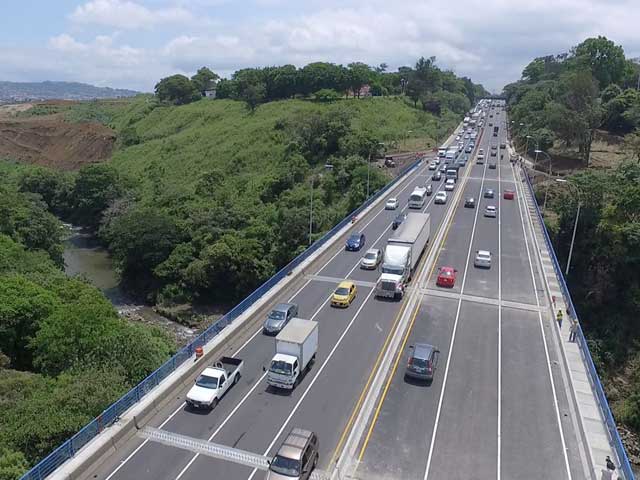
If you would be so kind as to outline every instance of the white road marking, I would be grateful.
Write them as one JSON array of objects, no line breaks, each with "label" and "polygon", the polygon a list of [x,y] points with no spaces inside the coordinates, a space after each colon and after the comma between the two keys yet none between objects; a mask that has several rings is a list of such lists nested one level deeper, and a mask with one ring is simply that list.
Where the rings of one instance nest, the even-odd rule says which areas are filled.
[{"label": "white road marking", "polygon": [[502,281],[501,260],[501,238],[502,234],[501,205],[501,193],[502,189],[501,178],[501,173],[502,153],[501,160],[497,162],[498,184],[498,200],[497,204],[498,210],[498,285],[498,298],[499,302],[498,311],[498,352],[497,375],[498,380],[497,391],[497,409],[498,413],[497,418],[497,480],[501,480],[501,464],[502,432],[501,427],[502,415],[502,407],[501,394],[502,390],[501,377],[501,370],[502,366],[501,359],[502,353],[501,349],[502,343],[502,332],[501,328],[502,316],[502,292],[501,285]]},{"label": "white road marking", "polygon": [[[447,361],[443,378],[443,385],[440,393],[434,426],[431,439],[423,480],[427,480],[432,460],[435,442],[446,386],[456,334],[458,324],[460,315],[462,300],[462,296],[458,302],[452,335],[447,356]],[[476,208],[469,246],[466,259],[465,266],[461,287],[461,293],[463,293],[466,281],[467,274],[469,270],[469,264],[477,222],[478,214],[480,209]],[[486,161],[483,166],[483,174],[480,189],[480,195],[483,189],[487,166]]]},{"label": "white road marking", "polygon": [[[294,407],[289,415],[283,423],[281,427],[274,437],[272,441],[262,455],[267,455],[274,445],[294,415],[328,363],[340,345],[362,310],[366,304],[367,301],[373,293],[373,290],[371,290],[357,311],[323,363],[318,370],[316,374],[307,387]],[[247,480],[251,480],[257,471],[255,468]]]},{"label": "white road marking", "polygon": [[[542,314],[539,310],[538,317],[540,330],[542,335],[548,374],[551,386],[558,428],[562,446],[562,452],[564,457],[567,476],[569,480],[573,479],[572,478],[568,457],[566,444],[561,422],[561,417],[551,367],[551,363],[547,345],[546,335],[544,330]],[[516,192],[518,199],[518,208],[525,238],[525,243],[530,271],[533,284],[537,307],[540,307],[540,303],[536,281],[531,258],[531,254],[524,221],[522,202],[526,201],[523,193],[524,187],[519,183],[516,184],[520,186],[520,194]],[[532,237],[535,237],[535,231],[531,219],[527,216]],[[511,168],[515,179],[517,178],[513,164]],[[524,208],[527,208],[525,203]]]}]

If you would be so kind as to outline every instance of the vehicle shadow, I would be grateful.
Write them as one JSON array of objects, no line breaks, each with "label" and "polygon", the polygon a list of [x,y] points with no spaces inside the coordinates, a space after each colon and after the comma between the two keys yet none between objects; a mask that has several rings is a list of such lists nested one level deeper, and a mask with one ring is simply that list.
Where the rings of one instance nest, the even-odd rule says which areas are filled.
[{"label": "vehicle shadow", "polygon": [[426,380],[416,379],[416,378],[405,375],[404,376],[404,382],[414,386],[429,387],[432,385],[434,379],[430,380]]},{"label": "vehicle shadow", "polygon": [[265,390],[268,393],[279,396],[287,397],[291,396],[291,395],[294,390],[294,389],[289,390],[277,388],[270,385],[269,384]]}]

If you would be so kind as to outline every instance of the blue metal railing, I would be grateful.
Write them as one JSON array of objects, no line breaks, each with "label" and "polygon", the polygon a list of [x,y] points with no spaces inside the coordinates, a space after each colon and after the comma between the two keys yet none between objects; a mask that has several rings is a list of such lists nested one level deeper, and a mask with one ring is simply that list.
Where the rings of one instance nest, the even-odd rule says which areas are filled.
[{"label": "blue metal railing", "polygon": [[586,362],[587,370],[601,410],[606,423],[607,430],[620,463],[620,469],[626,480],[634,480],[635,478],[625,449],[618,432],[615,421],[609,406],[603,387],[601,383],[588,346],[586,338],[583,333],[574,304],[573,304],[571,296],[544,222],[543,217],[536,200],[535,192],[527,171],[523,167],[523,172],[527,182],[528,187],[534,200],[534,204],[536,208],[537,215],[541,224],[548,250],[550,254],[555,272],[563,294],[565,301],[569,308],[569,312],[578,322],[578,328],[576,339]]},{"label": "blue metal railing", "polygon": [[196,347],[203,346],[215,337],[287,275],[351,221],[352,217],[359,214],[372,203],[402,180],[405,174],[415,168],[422,162],[422,158],[418,158],[415,162],[403,169],[397,177],[386,185],[284,267],[260,286],[226,314],[168,360],[155,371],[110,406],[72,437],[61,445],[22,476],[20,480],[42,480],[53,472],[103,430],[112,424],[126,411],[154,388],[171,373],[193,355]]}]

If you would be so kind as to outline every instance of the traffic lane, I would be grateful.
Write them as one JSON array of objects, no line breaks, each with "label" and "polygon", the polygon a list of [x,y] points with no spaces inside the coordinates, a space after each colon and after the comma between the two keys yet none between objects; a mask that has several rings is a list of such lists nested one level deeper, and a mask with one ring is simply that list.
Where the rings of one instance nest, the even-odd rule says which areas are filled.
[{"label": "traffic lane", "polygon": [[[326,355],[319,356],[313,368],[291,396],[282,396],[273,394],[252,400],[253,405],[247,407],[247,415],[239,416],[225,428],[217,439],[218,442],[262,454],[282,428],[281,441],[293,426],[307,428],[316,432],[320,440],[320,461],[327,461],[366,381],[377,356],[398,313],[400,302],[378,301],[370,298],[322,371],[318,372],[326,359]],[[212,471],[220,472],[218,478],[231,479],[248,478],[243,469],[231,464],[222,464],[216,460],[199,457],[183,478],[202,478]],[[284,424],[296,405],[302,399],[288,424]],[[270,454],[274,453],[280,444],[276,441]],[[344,318],[345,329],[350,320]]]},{"label": "traffic lane", "polygon": [[502,318],[502,478],[536,479],[545,478],[564,478],[565,466],[554,403],[549,399],[553,398],[544,346],[537,313],[507,308],[503,308]]},{"label": "traffic lane", "polygon": [[[466,258],[473,226],[475,214],[475,209],[463,208],[464,199],[470,196],[478,197],[482,183],[482,179],[472,175],[467,181],[459,204],[457,205],[452,221],[448,227],[449,229],[445,235],[444,242],[436,260],[433,271],[427,281],[427,287],[432,288],[442,288],[436,286],[438,272],[438,268],[444,266],[449,266],[458,270],[457,275],[457,280],[453,288],[447,289],[455,292],[459,292],[461,287],[461,280],[464,274]],[[446,208],[446,205],[438,205],[438,207]],[[451,196],[447,201],[451,201]]]},{"label": "traffic lane", "polygon": [[[498,299],[498,269],[497,265],[498,251],[498,238],[499,230],[497,218],[489,218],[484,216],[484,212],[486,205],[496,205],[495,199],[490,199],[484,198],[484,190],[489,189],[498,190],[498,181],[485,178],[483,190],[483,193],[477,203],[478,215],[476,224],[476,228],[470,255],[464,293],[471,295],[495,299]],[[475,256],[478,250],[487,250],[491,252],[492,258],[492,264],[490,268],[478,267],[474,266]],[[487,168],[487,172],[495,172],[495,170],[491,170]]]},{"label": "traffic lane", "polygon": [[[427,203],[422,211],[430,214],[430,236],[429,243],[426,248],[427,250],[440,226],[444,216],[445,210],[438,205],[434,205],[433,200],[435,195],[431,195],[428,199]],[[377,282],[380,275],[379,269],[371,270],[366,270],[359,267],[349,275],[349,278],[358,281]],[[392,237],[396,232],[391,228],[370,248],[376,248],[384,251],[388,238]],[[419,212],[413,209],[406,212]],[[362,250],[359,259],[365,254]]]},{"label": "traffic lane", "polygon": [[429,477],[435,479],[441,478],[465,480],[473,478],[483,479],[496,478],[497,473],[497,396],[498,320],[498,311],[496,306],[463,301],[461,308],[443,400],[442,408],[435,438],[432,462]]},{"label": "traffic lane", "polygon": [[438,347],[441,353],[438,367],[433,382],[429,384],[405,379],[404,374],[408,351],[407,346],[401,353],[401,357],[368,444],[363,459],[358,468],[357,478],[374,478],[379,475],[388,478],[422,478],[434,426],[438,401],[443,383],[443,376],[457,308],[457,300],[426,295],[423,299],[407,344],[429,343]]},{"label": "traffic lane", "polygon": [[[502,298],[505,300],[532,304],[536,303],[535,291],[532,278],[525,240],[526,238],[522,222],[520,209],[518,207],[518,197],[513,200],[501,200],[500,204],[501,210],[502,242],[501,248],[502,252],[502,270],[503,278],[508,279],[502,286]],[[510,188],[515,190],[515,183],[510,180],[503,183],[503,188]]]},{"label": "traffic lane", "polygon": [[[333,259],[316,272],[318,275],[344,278],[357,263],[367,249],[371,247],[379,236],[383,233],[402,209],[406,208],[410,194],[413,190],[416,184],[415,175],[427,171],[427,166],[423,165],[417,169],[411,177],[407,179],[401,188],[400,192],[387,195],[382,203],[376,216],[372,219],[359,220],[351,229],[351,233],[355,233],[360,232],[365,234],[365,245],[359,252],[352,252],[346,251],[344,243],[342,245],[336,244],[336,247],[341,250]],[[388,210],[384,209],[384,202],[395,196],[399,201],[399,207],[395,210]]]},{"label": "traffic lane", "polygon": [[[175,407],[172,411],[184,405],[163,427],[165,430],[198,438],[207,438],[228,416],[242,399],[263,375],[262,368],[268,364],[274,354],[275,337],[259,333],[237,355],[244,360],[243,375],[237,385],[232,387],[213,410],[194,410],[183,404],[190,385],[176,397]],[[175,477],[191,456],[189,452],[178,449],[169,449],[157,443],[147,442],[142,449],[111,478],[115,479],[142,478],[150,475],[159,478],[166,475]],[[291,300],[299,305],[299,318],[310,318],[327,299],[335,286],[327,282],[312,281]],[[116,465],[111,464],[109,469],[100,468],[100,474],[97,478],[106,478]],[[148,461],[149,457],[158,458],[150,466]],[[202,364],[202,370],[208,365]],[[232,351],[224,353],[230,355]],[[280,300],[286,302],[287,298]]]}]

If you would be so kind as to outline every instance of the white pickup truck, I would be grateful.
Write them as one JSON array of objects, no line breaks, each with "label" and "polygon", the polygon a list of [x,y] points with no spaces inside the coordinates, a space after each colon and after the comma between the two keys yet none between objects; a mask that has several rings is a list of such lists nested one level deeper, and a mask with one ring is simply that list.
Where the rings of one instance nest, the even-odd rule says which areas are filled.
[{"label": "white pickup truck", "polygon": [[212,409],[216,406],[218,402],[231,386],[236,384],[241,376],[243,365],[242,359],[223,356],[211,366],[204,369],[196,380],[195,384],[188,392],[186,398],[186,402],[190,407],[197,408],[205,408]]}]

